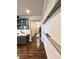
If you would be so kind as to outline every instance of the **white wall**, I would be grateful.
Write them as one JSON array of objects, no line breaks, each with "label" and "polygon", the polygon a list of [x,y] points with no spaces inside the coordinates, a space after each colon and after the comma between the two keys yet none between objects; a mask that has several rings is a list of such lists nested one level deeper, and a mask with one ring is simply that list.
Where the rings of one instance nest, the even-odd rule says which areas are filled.
[{"label": "white wall", "polygon": [[53,14],[51,18],[49,18],[49,19],[46,23],[42,25],[43,31],[44,32],[49,33],[47,34],[51,34],[50,35],[59,45],[61,42],[61,13],[59,12],[60,13],[56,13],[58,14],[53,17]]},{"label": "white wall", "polygon": [[43,39],[43,41],[46,52],[47,56],[47,59],[61,59],[61,56],[60,55],[55,48],[50,42],[47,38],[48,37],[44,36],[44,34],[42,34],[43,36],[44,41]]},{"label": "white wall", "polygon": [[[43,32],[48,33],[60,46],[61,44],[61,8],[60,8],[54,13],[55,14],[51,16],[46,23],[41,25],[42,27],[42,40],[44,43],[45,48],[47,55],[48,59],[60,59],[61,57],[54,47],[50,42],[45,36]],[[51,10],[54,6],[56,2],[56,0],[45,0],[44,9],[43,10],[43,14],[42,23],[43,23],[46,17]],[[46,1],[47,1],[47,2],[46,3]],[[46,4],[46,5],[45,6],[45,4]]]},{"label": "white wall", "polygon": [[56,4],[56,0],[45,0],[44,3],[42,15],[43,16],[43,20],[46,18],[50,11],[54,6]]},{"label": "white wall", "polygon": [[31,22],[31,35],[33,36],[37,33],[39,33],[40,21],[38,20],[31,20],[30,24]]}]

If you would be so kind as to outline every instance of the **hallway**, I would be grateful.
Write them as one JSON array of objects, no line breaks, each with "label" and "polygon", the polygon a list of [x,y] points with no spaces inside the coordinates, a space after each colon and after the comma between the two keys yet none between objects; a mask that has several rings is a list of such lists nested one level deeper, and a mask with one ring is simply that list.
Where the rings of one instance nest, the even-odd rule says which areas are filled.
[{"label": "hallway", "polygon": [[28,45],[24,45],[20,46],[22,45],[19,46],[18,44],[17,49],[17,54],[19,58],[20,59],[47,59],[46,53],[44,47],[43,42],[40,41],[39,38],[35,38],[32,42],[27,44]]},{"label": "hallway", "polygon": [[[61,59],[61,0],[17,0],[17,53],[18,59]],[[39,36],[40,38],[41,36],[41,42],[40,40]],[[36,34],[41,34],[39,35]]]}]

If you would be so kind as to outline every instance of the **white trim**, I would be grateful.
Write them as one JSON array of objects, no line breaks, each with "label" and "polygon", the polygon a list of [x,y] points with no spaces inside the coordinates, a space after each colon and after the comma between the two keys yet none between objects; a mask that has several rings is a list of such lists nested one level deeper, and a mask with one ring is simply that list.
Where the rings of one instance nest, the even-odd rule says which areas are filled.
[{"label": "white trim", "polygon": [[43,18],[40,16],[18,16],[21,18],[29,18],[31,20],[41,20]]}]

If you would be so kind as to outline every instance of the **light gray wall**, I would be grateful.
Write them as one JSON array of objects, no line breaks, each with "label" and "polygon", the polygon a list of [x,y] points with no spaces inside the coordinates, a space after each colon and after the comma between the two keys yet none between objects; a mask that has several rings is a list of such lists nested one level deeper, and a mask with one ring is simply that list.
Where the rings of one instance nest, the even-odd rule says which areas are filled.
[{"label": "light gray wall", "polygon": [[46,23],[42,25],[42,31],[47,33],[51,35],[50,36],[59,44],[61,43],[61,14],[60,9],[53,15],[52,15]]},{"label": "light gray wall", "polygon": [[61,44],[61,8],[60,8],[54,13],[55,14],[51,16],[45,24],[43,24],[44,21],[47,16],[51,10],[54,6],[56,2],[56,0],[46,0],[46,1],[43,8],[45,8],[43,10],[42,17],[43,15],[42,22],[42,26],[41,24],[42,28],[42,40],[44,43],[45,48],[47,55],[48,59],[61,59],[61,57],[59,53],[57,52],[55,48],[45,36],[43,32],[48,33],[60,46]]}]

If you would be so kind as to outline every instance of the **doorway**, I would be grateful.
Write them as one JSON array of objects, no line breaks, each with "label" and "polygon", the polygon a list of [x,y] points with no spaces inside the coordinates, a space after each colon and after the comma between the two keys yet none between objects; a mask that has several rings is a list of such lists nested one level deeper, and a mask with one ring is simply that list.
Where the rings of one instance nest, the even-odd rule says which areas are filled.
[{"label": "doorway", "polygon": [[31,32],[30,30],[31,34],[31,37],[34,37],[36,35],[38,38],[39,36],[40,23],[42,21],[38,20],[30,20],[30,26],[31,30],[30,28]]}]

